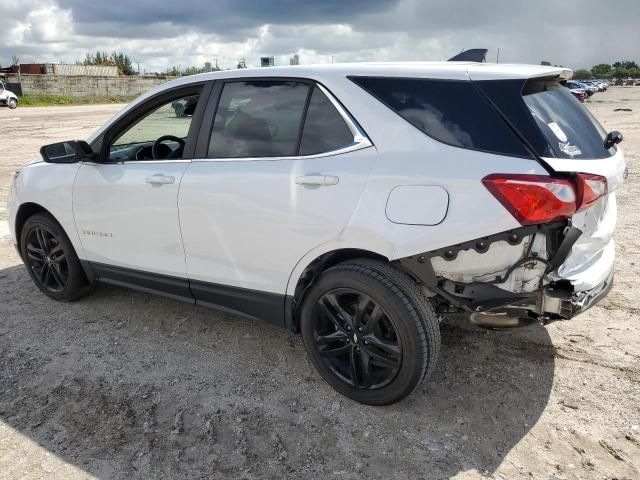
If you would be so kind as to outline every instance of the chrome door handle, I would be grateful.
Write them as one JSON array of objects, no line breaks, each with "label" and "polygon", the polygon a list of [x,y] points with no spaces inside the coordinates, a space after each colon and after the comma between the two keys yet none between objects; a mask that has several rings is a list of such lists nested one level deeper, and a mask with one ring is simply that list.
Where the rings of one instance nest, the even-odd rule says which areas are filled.
[{"label": "chrome door handle", "polygon": [[318,174],[312,174],[299,177],[296,177],[295,182],[297,185],[318,186],[331,186],[339,184],[339,177],[335,176]]},{"label": "chrome door handle", "polygon": [[155,175],[148,177],[144,180],[148,183],[154,185],[158,185],[173,184],[175,181],[175,177],[171,176],[166,176],[162,174],[155,174]]}]

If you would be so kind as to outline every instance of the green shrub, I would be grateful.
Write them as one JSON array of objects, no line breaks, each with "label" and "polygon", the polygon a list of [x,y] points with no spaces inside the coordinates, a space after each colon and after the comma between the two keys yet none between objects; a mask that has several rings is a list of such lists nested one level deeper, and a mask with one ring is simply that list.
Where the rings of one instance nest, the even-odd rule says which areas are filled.
[{"label": "green shrub", "polygon": [[49,106],[72,105],[100,104],[128,103],[137,97],[125,97],[121,96],[105,97],[100,96],[92,97],[81,97],[83,98],[59,95],[35,94],[26,94],[19,98],[19,106]]}]

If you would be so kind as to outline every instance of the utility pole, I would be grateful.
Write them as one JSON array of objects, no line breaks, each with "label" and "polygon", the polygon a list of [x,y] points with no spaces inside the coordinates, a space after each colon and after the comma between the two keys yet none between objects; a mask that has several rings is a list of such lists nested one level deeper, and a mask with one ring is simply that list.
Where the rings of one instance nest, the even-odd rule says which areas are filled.
[{"label": "utility pole", "polygon": [[496,63],[500,63],[499,62],[500,48],[498,48],[497,52],[497,56]]}]

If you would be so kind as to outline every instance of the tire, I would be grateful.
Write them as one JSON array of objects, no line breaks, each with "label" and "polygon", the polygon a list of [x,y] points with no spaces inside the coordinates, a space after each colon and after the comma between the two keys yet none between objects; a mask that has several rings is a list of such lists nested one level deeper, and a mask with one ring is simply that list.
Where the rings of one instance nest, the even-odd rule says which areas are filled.
[{"label": "tire", "polygon": [[400,401],[411,393],[435,369],[440,347],[440,335],[438,319],[429,301],[411,278],[382,261],[361,259],[342,263],[326,270],[312,286],[304,299],[301,314],[301,332],[309,358],[323,378],[340,393],[357,402],[372,405],[387,405]]},{"label": "tire", "polygon": [[57,301],[75,301],[89,293],[91,288],[77,255],[68,237],[60,225],[47,213],[37,213],[27,219],[20,233],[20,248],[22,257],[28,272],[35,284],[44,294]]},{"label": "tire", "polygon": [[16,100],[14,99],[10,99],[7,104],[10,110],[11,109],[16,109],[18,104]]}]

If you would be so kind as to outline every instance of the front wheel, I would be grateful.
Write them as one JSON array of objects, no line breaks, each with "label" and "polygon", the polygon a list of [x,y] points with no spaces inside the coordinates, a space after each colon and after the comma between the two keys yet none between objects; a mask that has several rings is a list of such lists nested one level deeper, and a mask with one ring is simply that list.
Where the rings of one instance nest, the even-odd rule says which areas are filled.
[{"label": "front wheel", "polygon": [[74,301],[87,294],[91,289],[79,259],[70,241],[61,226],[49,215],[45,213],[38,213],[28,218],[22,228],[20,238],[20,249],[23,260],[32,279],[38,288],[49,297],[61,301]]},{"label": "front wheel", "polygon": [[17,101],[15,99],[11,99],[8,101],[8,105],[9,109],[13,109],[17,108]]},{"label": "front wheel", "polygon": [[411,393],[435,367],[440,347],[440,337],[438,320],[428,300],[413,280],[384,262],[364,259],[346,262],[333,267],[324,272],[306,295],[301,312],[301,329],[304,343],[311,361],[326,381],[342,394],[358,402],[374,405],[385,405],[399,401]]}]

